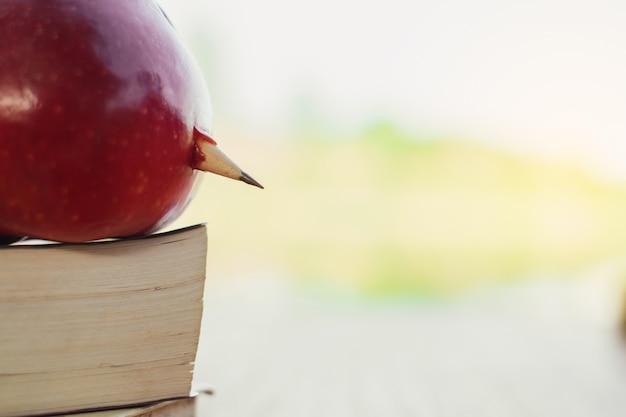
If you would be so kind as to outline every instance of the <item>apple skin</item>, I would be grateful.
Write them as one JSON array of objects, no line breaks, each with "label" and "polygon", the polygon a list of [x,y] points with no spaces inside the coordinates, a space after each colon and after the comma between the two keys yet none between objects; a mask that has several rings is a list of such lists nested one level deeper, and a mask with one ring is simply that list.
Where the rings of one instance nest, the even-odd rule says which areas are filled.
[{"label": "apple skin", "polygon": [[199,172],[193,168],[194,135],[210,132],[212,116],[209,96],[197,64],[178,39],[176,33],[158,5],[151,0],[0,0],[0,242],[23,236],[66,242],[78,242],[151,233],[175,219],[182,211],[191,197]]}]

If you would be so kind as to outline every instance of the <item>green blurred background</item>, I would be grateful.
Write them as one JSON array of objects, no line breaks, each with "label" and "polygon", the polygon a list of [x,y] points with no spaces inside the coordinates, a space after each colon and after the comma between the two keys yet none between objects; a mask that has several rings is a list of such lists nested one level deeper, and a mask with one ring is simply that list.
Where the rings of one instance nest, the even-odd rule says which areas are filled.
[{"label": "green blurred background", "polygon": [[459,294],[482,287],[556,276],[572,276],[597,265],[621,260],[626,252],[626,79],[623,75],[626,68],[626,3],[606,1],[497,2],[449,0],[438,2],[324,0],[315,2],[227,0],[174,2],[160,1],[204,71],[214,104],[214,133],[220,147],[267,188],[261,191],[214,176],[206,176],[195,200],[173,227],[207,221],[209,229],[209,277],[218,282],[269,276],[315,292],[378,298],[418,299]]}]

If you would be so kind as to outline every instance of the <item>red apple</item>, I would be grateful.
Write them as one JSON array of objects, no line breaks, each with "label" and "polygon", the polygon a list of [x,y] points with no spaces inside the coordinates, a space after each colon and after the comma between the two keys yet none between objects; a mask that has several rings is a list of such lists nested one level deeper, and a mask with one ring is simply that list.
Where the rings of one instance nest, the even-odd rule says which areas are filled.
[{"label": "red apple", "polygon": [[212,114],[208,93],[197,64],[180,42],[172,26],[158,5],[150,0],[0,0],[0,242],[23,236],[69,242],[138,235],[155,231],[177,217],[190,199],[199,168],[260,186],[219,151],[210,137]]}]

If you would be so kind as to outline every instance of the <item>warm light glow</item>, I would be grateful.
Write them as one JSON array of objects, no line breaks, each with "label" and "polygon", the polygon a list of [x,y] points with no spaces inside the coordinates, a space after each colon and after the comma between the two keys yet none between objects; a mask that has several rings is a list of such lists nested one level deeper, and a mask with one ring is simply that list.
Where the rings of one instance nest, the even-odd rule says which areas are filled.
[{"label": "warm light glow", "polygon": [[22,89],[2,87],[3,95],[0,96],[0,112],[4,118],[19,119],[23,117],[38,106],[38,100],[34,93],[29,88]]}]

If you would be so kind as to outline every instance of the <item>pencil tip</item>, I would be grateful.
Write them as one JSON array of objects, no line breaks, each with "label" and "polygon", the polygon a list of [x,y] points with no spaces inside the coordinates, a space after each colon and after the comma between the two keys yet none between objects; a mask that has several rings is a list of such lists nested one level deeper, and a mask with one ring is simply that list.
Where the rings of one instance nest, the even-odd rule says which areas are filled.
[{"label": "pencil tip", "polygon": [[242,171],[242,175],[238,179],[248,184],[255,186],[259,188],[264,189],[264,187],[258,182],[248,174]]}]

